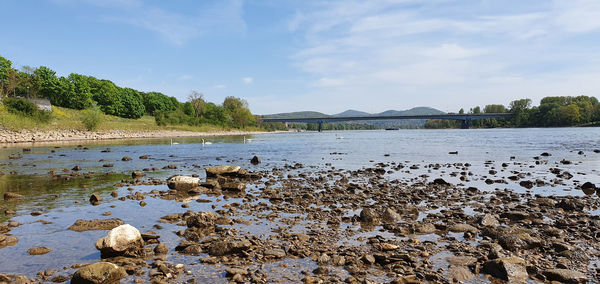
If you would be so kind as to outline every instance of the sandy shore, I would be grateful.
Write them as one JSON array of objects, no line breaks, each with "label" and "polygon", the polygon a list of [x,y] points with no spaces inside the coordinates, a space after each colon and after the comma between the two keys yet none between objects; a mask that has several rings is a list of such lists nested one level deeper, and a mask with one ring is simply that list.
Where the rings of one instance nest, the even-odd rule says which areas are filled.
[{"label": "sandy shore", "polygon": [[40,142],[56,142],[102,140],[125,139],[155,138],[184,137],[226,136],[233,135],[245,135],[265,133],[266,132],[232,131],[210,132],[175,131],[169,130],[147,131],[131,131],[119,130],[94,132],[77,130],[49,131],[34,131],[24,130],[18,131],[4,130],[0,129],[0,144],[6,144]]}]

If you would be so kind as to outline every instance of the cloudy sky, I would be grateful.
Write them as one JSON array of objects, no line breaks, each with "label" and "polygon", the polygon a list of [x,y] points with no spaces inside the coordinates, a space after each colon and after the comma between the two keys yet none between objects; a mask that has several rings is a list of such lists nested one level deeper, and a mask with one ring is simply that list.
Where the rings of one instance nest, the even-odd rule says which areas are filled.
[{"label": "cloudy sky", "polygon": [[0,55],[12,60],[14,65],[48,66],[65,76],[72,72],[91,75],[144,91],[159,91],[184,101],[191,89],[202,92],[208,100],[220,103],[227,96],[239,96],[248,101],[253,112],[258,114],[310,110],[332,113],[355,109],[371,112],[427,106],[449,111],[495,103],[506,104],[515,99],[531,97],[536,105],[541,97],[560,95],[600,95],[600,0],[372,0],[367,1],[243,0],[198,1],[194,0],[165,1],[117,0],[60,0],[14,1],[0,1],[1,18]]}]

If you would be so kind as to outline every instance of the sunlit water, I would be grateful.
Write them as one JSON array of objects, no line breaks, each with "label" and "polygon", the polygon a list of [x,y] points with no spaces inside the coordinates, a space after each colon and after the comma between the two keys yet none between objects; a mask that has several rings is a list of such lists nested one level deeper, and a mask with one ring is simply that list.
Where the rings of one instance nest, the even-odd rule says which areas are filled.
[{"label": "sunlit water", "polygon": [[[356,169],[372,167],[381,162],[403,164],[405,168],[388,176],[389,179],[410,179],[423,175],[430,180],[440,177],[454,184],[477,187],[482,190],[509,189],[543,195],[585,195],[575,187],[587,181],[599,184],[600,154],[592,151],[600,148],[600,128],[563,128],[557,129],[424,130],[324,132],[320,133],[283,133],[248,136],[204,138],[213,144],[202,144],[201,138],[174,138],[174,146],[169,139],[161,139],[34,145],[8,145],[0,151],[0,195],[9,190],[26,196],[23,200],[7,202],[0,200],[0,222],[10,219],[2,213],[7,209],[16,211],[16,216],[11,219],[23,224],[10,232],[19,239],[18,245],[0,249],[0,273],[17,273],[34,277],[35,273],[48,269],[58,270],[76,263],[98,261],[100,254],[94,247],[95,240],[105,235],[105,231],[74,232],[66,229],[78,219],[119,218],[144,232],[152,230],[159,233],[162,241],[172,249],[181,239],[171,232],[182,229],[174,224],[163,224],[162,231],[151,228],[163,216],[188,210],[207,211],[226,202],[222,198],[206,197],[211,203],[191,202],[189,208],[181,208],[181,203],[146,197],[147,206],[141,208],[135,200],[118,201],[108,195],[116,189],[121,197],[137,191],[148,192],[154,189],[164,190],[167,186],[135,186],[131,192],[125,187],[114,187],[120,180],[130,178],[131,171],[157,167],[156,172],[149,172],[145,178],[165,179],[174,174],[197,174],[204,178],[204,167],[228,164],[234,164],[250,170],[269,169],[298,163],[323,169]],[[498,172],[492,179],[506,178],[516,172],[530,174],[526,179],[533,180],[540,178],[550,181],[556,177],[548,170],[554,166],[570,172],[574,177],[562,184],[537,187],[527,190],[514,181],[507,180],[508,184],[484,184],[484,177],[492,168]],[[198,265],[197,257],[191,258],[173,254],[168,260],[192,265],[198,279],[222,276],[222,270]],[[82,173],[89,174],[89,178],[77,178],[67,181],[53,181],[47,172],[53,171],[58,174],[69,171],[79,165]],[[456,168],[443,169],[446,164],[470,163],[468,170],[477,177],[462,181],[454,173]],[[45,246],[53,249],[51,253],[39,256],[29,256],[26,249],[36,246]],[[269,224],[257,224],[245,229],[256,234],[268,234]],[[93,191],[107,198],[98,206],[91,206],[87,200]],[[257,154],[263,163],[253,166],[248,160]],[[537,166],[535,158],[546,151],[552,156],[539,158],[543,163]],[[442,164],[441,170],[430,172],[428,164]],[[177,164],[177,169],[161,169],[170,164]],[[42,211],[42,216],[30,216],[31,211]],[[113,212],[109,218],[100,215],[107,211]],[[572,161],[571,165],[559,163],[562,159]],[[121,161],[124,156],[132,157],[132,161]],[[31,152],[23,152],[22,148],[31,148]],[[138,159],[145,154],[149,159]],[[416,164],[419,169],[408,169]],[[40,220],[52,222],[44,225]],[[9,156],[21,158],[9,160]],[[110,163],[113,167],[102,167]],[[108,148],[111,152],[101,152]]]}]

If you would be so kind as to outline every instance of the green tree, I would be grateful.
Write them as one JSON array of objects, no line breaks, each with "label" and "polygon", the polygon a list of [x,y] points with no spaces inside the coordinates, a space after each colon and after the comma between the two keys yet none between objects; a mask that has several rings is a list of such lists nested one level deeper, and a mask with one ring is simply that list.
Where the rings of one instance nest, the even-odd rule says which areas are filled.
[{"label": "green tree", "polygon": [[88,80],[86,76],[74,73],[71,73],[67,79],[72,83],[73,87],[72,91],[68,95],[68,107],[76,109],[85,109],[91,107],[93,102],[92,98],[91,89]]},{"label": "green tree", "polygon": [[163,112],[175,110],[177,105],[173,104],[173,100],[169,97],[161,93],[157,92],[150,92],[145,95],[143,101],[146,110],[150,115],[154,115],[155,111],[163,111]]},{"label": "green tree", "polygon": [[7,81],[9,70],[12,70],[12,62],[4,57],[0,56],[0,97],[4,96],[6,94],[5,91],[5,86],[7,83]]},{"label": "green tree", "polygon": [[50,98],[54,92],[57,92],[59,81],[58,77],[56,76],[56,72],[45,66],[41,66],[34,71],[34,76],[35,76],[39,86],[38,89],[38,95],[41,97],[50,99]]},{"label": "green tree", "polygon": [[188,97],[188,101],[192,106],[194,110],[195,116],[197,118],[202,115],[205,109],[206,102],[203,94],[193,90],[189,95]]},{"label": "green tree", "polygon": [[143,99],[139,92],[133,89],[129,88],[121,88],[121,94],[120,99],[122,102],[122,110],[118,114],[118,116],[128,118],[136,119],[142,117],[145,112],[145,108],[143,103]]},{"label": "green tree", "polygon": [[225,98],[223,105],[232,120],[232,125],[235,127],[244,127],[256,124],[256,118],[252,114],[248,108],[248,104],[245,100],[230,96]]},{"label": "green tree", "polygon": [[115,84],[108,80],[99,80],[93,77],[88,77],[88,81],[90,86],[91,91],[93,100],[96,101],[99,107],[104,113],[112,115],[119,116],[124,112],[124,108],[121,96],[121,90]]}]

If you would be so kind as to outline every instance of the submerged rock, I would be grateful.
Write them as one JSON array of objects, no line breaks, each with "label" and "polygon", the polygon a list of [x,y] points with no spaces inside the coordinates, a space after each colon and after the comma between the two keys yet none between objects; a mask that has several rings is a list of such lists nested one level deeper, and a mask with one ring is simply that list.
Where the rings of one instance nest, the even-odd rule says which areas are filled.
[{"label": "submerged rock", "polygon": [[250,161],[253,165],[257,165],[257,164],[261,163],[260,158],[258,156],[254,156]]},{"label": "submerged rock", "polygon": [[94,264],[88,265],[81,268],[72,275],[71,283],[76,284],[82,284],[119,283],[121,279],[127,276],[126,270],[112,263],[106,262],[100,262]]},{"label": "submerged rock", "polygon": [[111,230],[114,228],[124,224],[124,223],[121,219],[114,218],[110,219],[102,219],[84,220],[80,219],[76,221],[73,225],[71,225],[68,229],[73,231],[80,232],[92,230]]},{"label": "submerged rock", "polygon": [[99,205],[101,203],[102,199],[102,197],[96,194],[92,194],[89,199],[89,200],[92,205]]},{"label": "submerged rock", "polygon": [[118,256],[123,255],[132,255],[134,256],[138,254],[140,249],[143,248],[144,242],[140,233],[136,228],[128,224],[124,224],[112,229],[105,237],[98,240],[95,245],[97,249],[101,251],[102,257]]}]

